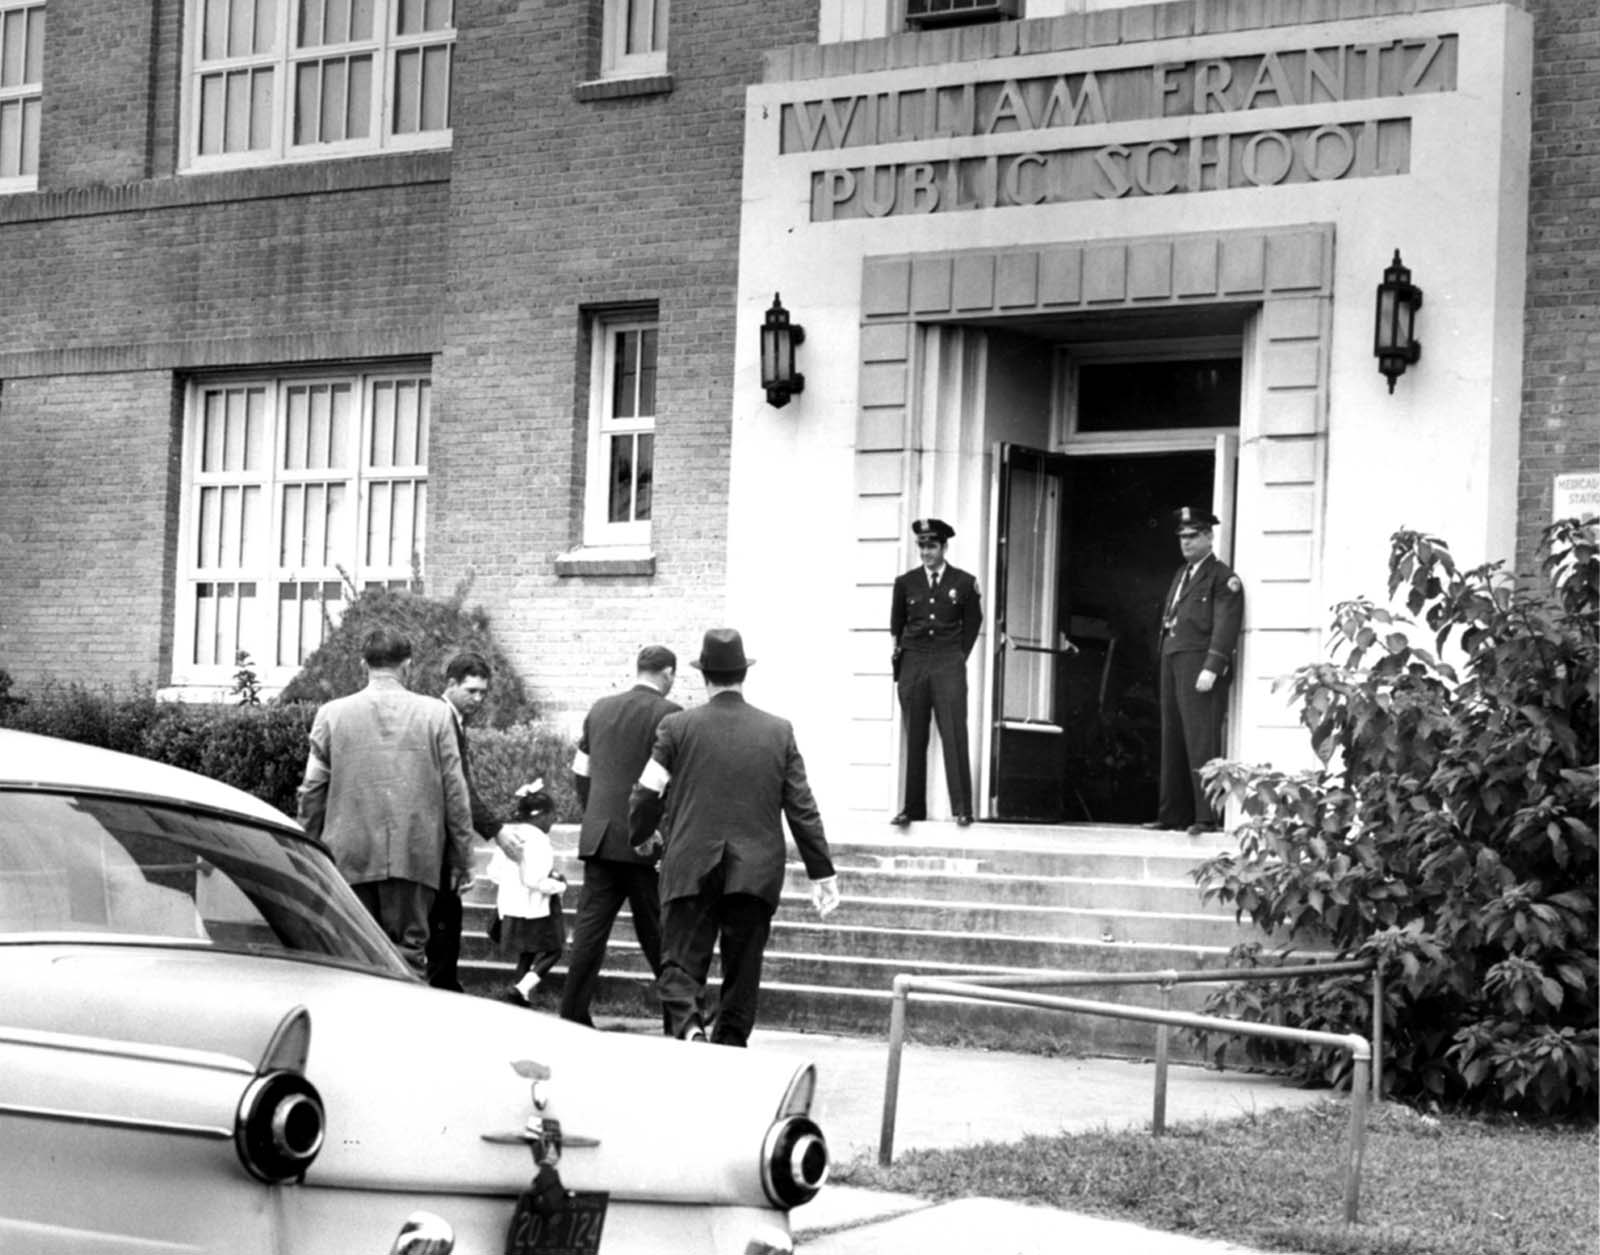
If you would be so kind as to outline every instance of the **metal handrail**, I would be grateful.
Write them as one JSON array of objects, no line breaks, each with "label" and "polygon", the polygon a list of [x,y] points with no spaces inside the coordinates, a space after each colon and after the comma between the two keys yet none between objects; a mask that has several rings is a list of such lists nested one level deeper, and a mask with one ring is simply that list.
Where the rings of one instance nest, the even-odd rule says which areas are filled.
[{"label": "metal handrail", "polygon": [[[1156,1087],[1152,1125],[1156,1136],[1164,1132],[1169,1028],[1178,1027],[1326,1046],[1350,1051],[1353,1069],[1347,1151],[1342,1171],[1345,1223],[1356,1222],[1369,1097],[1381,1097],[1382,986],[1380,969],[1372,959],[1362,959],[1279,967],[1131,973],[1022,973],[982,975],[958,981],[901,974],[894,977],[885,1096],[878,1158],[881,1166],[891,1165],[908,1005],[911,993],[937,994],[1157,1024]],[[1373,976],[1373,1042],[1356,1034],[1338,1034],[1175,1011],[1169,1005],[1171,987],[1177,984],[1269,979],[1371,971]],[[1163,1007],[1155,1009],[1025,992],[1017,986],[1119,985],[1156,983],[1162,987]]]}]

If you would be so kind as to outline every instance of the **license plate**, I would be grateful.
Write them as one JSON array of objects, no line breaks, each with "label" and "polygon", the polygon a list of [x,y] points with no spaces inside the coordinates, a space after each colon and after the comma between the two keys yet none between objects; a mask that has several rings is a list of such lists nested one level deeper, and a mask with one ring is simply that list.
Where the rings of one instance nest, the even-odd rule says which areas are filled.
[{"label": "license plate", "polygon": [[609,1195],[603,1192],[587,1193],[580,1192],[570,1195],[562,1209],[553,1216],[546,1217],[533,1210],[529,1196],[519,1197],[512,1219],[505,1250],[506,1255],[598,1255]]}]

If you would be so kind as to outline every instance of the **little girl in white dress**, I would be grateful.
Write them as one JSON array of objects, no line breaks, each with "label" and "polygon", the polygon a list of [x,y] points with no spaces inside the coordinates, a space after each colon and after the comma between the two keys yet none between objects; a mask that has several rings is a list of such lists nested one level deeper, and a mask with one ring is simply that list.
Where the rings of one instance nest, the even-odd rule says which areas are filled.
[{"label": "little girl in white dress", "polygon": [[547,834],[556,817],[556,805],[540,779],[518,790],[516,819],[509,826],[522,841],[521,861],[514,861],[496,846],[486,872],[496,887],[496,917],[488,931],[490,939],[498,944],[503,955],[516,957],[514,988],[517,1000],[530,1005],[537,986],[562,957],[566,942],[560,895],[567,885],[564,877],[554,870],[554,854]]}]

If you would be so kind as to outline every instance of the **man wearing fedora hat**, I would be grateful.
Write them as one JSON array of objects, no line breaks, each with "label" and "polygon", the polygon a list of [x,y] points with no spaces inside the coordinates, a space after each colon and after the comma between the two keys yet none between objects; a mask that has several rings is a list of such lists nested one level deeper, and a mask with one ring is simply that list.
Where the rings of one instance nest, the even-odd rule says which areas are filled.
[{"label": "man wearing fedora hat", "polygon": [[720,945],[723,978],[719,1008],[710,1041],[744,1047],[755,1022],[763,955],[785,876],[786,846],[780,815],[786,817],[811,884],[812,902],[822,916],[839,904],[839,891],[828,845],[790,722],[747,704],[741,691],[750,661],[737,630],[720,628],[705,632],[700,657],[690,664],[702,672],[707,698],[702,706],[666,715],[659,724],[651,757],[631,793],[629,824],[634,849],[644,854],[665,833],[660,870],[662,909],[662,964],[658,986],[669,1034],[685,1040],[708,1040],[701,1012],[713,949]]},{"label": "man wearing fedora hat", "polygon": [[901,828],[926,818],[926,764],[931,722],[937,721],[952,812],[958,826],[970,825],[973,813],[970,759],[967,740],[967,660],[983,623],[976,577],[946,563],[946,550],[955,530],[941,518],[919,518],[912,523],[921,564],[895,579],[890,621],[893,644],[892,666],[906,732],[906,767],[902,806],[891,822]]},{"label": "man wearing fedora hat", "polygon": [[1221,727],[1226,708],[1227,683],[1242,622],[1244,598],[1240,578],[1212,552],[1213,530],[1219,521],[1210,511],[1185,506],[1174,513],[1184,566],[1175,574],[1164,599],[1160,641],[1161,772],[1157,820],[1145,827],[1185,830],[1193,836],[1217,829],[1217,817],[1201,784],[1200,767],[1221,754]]}]

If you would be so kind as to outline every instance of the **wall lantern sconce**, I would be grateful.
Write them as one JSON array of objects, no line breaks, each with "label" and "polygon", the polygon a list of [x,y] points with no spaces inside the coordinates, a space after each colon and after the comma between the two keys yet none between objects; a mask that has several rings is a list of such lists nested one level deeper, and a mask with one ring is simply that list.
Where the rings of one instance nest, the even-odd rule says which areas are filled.
[{"label": "wall lantern sconce", "polygon": [[1423,303],[1423,291],[1411,282],[1411,271],[1403,265],[1397,248],[1392,263],[1384,272],[1383,280],[1377,288],[1374,352],[1378,360],[1378,370],[1388,379],[1388,390],[1392,394],[1398,377],[1421,357],[1421,344],[1415,337],[1415,315]]},{"label": "wall lantern sconce", "polygon": [[777,409],[785,406],[792,396],[803,391],[805,378],[796,368],[795,349],[806,340],[803,326],[791,323],[789,314],[775,292],[773,304],[767,311],[760,330],[761,378],[768,403]]}]

